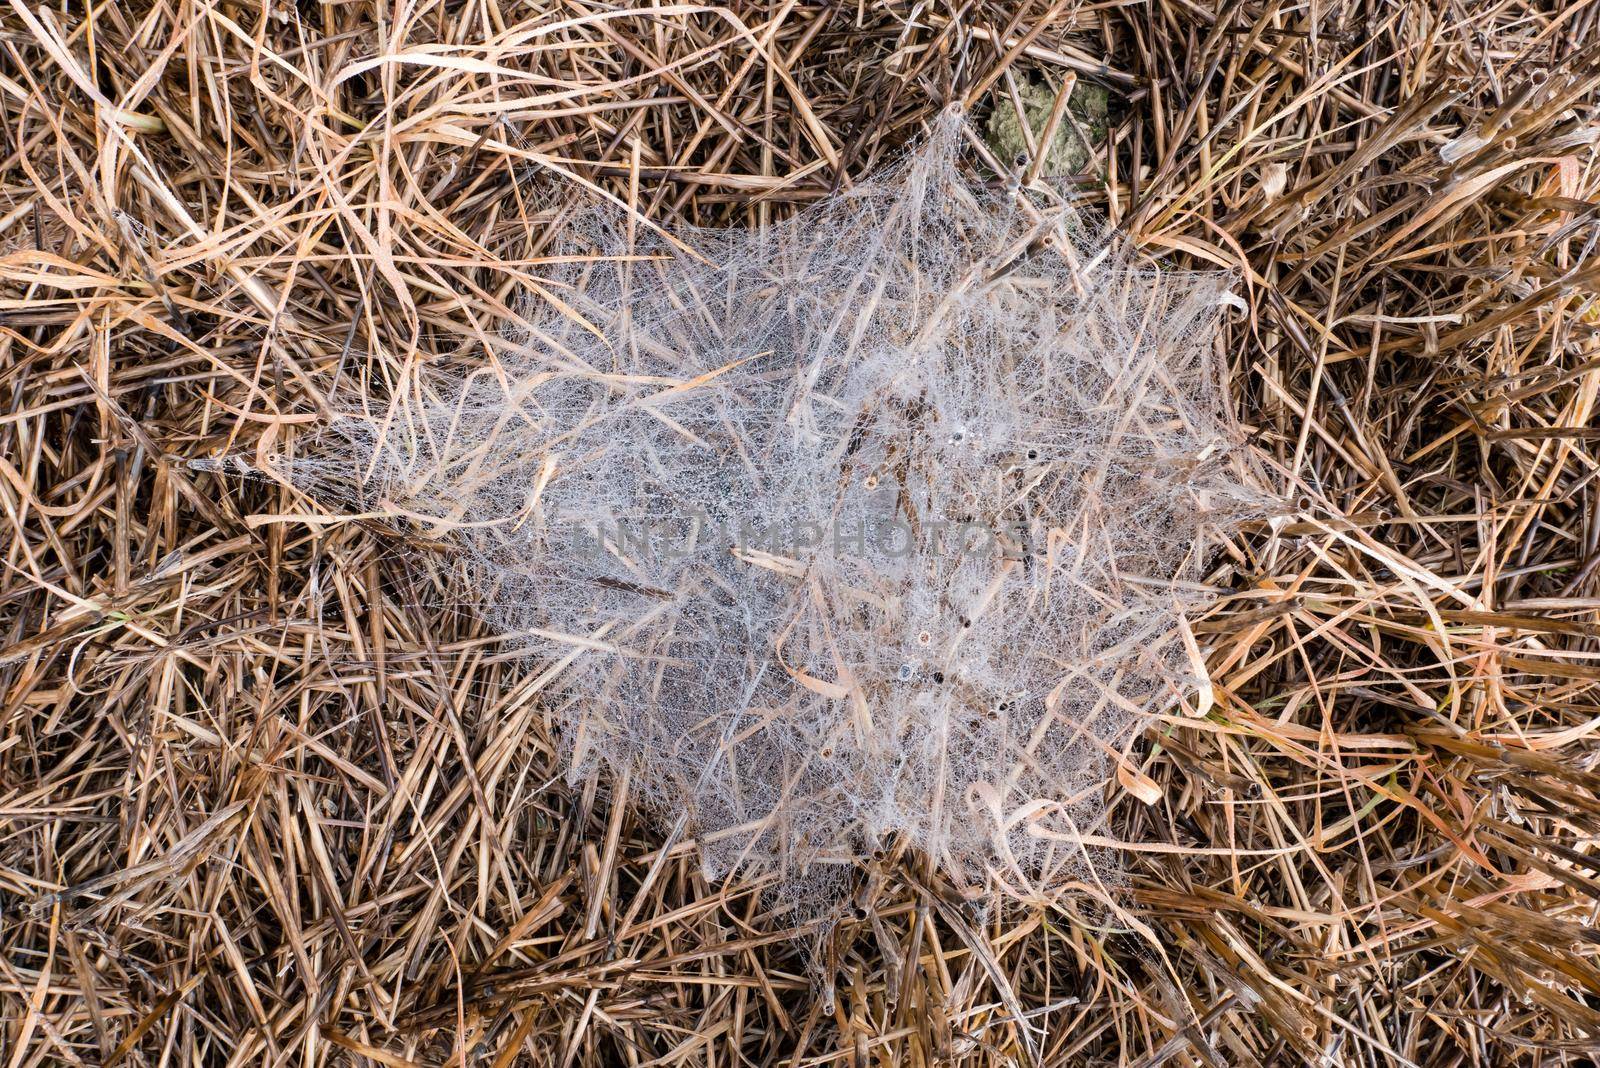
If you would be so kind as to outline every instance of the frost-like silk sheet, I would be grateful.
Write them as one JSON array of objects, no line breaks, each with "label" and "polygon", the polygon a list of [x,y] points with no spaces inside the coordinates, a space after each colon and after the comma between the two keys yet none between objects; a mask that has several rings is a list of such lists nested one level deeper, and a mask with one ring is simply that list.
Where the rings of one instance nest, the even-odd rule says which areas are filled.
[{"label": "frost-like silk sheet", "polygon": [[1256,508],[1226,404],[1215,335],[1225,278],[1137,266],[1122,242],[1058,202],[969,182],[956,167],[962,119],[951,115],[901,164],[780,224],[756,231],[692,231],[666,239],[604,206],[571,225],[516,354],[451,378],[429,369],[422,387],[391,403],[358,398],[333,425],[273,464],[291,482],[340,505],[405,517],[457,549],[477,611],[559,674],[549,689],[574,777],[600,766],[629,777],[629,796],[697,837],[708,874],[758,868],[801,896],[826,897],[856,862],[896,841],[923,851],[960,887],[1039,896],[1084,875],[1103,821],[1108,762],[1145,715],[1180,697],[1196,670],[1178,620],[1205,593],[1196,581],[1206,556]]}]

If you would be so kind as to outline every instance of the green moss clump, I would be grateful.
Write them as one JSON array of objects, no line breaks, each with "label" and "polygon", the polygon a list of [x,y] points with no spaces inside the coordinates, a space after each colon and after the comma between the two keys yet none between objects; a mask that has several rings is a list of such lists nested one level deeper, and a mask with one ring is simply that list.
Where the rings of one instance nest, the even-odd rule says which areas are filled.
[{"label": "green moss clump", "polygon": [[[1094,148],[1104,144],[1108,135],[1109,94],[1102,86],[1081,80],[1074,86],[1066,109],[1088,135],[1087,143],[1072,121],[1063,118],[1045,151],[1045,162],[1039,174],[1047,178],[1081,173],[1091,160]],[[1016,111],[1008,93],[1000,90],[986,127],[986,141],[1002,164],[1025,163],[1029,160],[1028,141],[1023,135]],[[1028,125],[1036,141],[1043,132],[1054,104],[1055,90],[1043,84],[1031,81],[1019,86],[1018,93]]]}]

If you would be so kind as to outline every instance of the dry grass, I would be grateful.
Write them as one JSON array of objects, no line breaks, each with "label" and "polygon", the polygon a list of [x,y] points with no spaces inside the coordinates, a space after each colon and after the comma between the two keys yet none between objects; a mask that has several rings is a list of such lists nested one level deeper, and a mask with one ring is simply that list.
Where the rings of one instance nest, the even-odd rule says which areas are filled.
[{"label": "dry grass", "polygon": [[[1600,516],[1599,6],[1513,2],[1330,5],[1016,3],[609,7],[585,2],[243,3],[211,0],[0,6],[0,641],[0,1064],[961,1065],[1591,1064],[1600,1046]],[[1152,251],[1239,269],[1248,306],[1228,337],[1241,413],[1300,513],[1218,561],[1232,595],[1194,625],[1212,664],[1208,711],[1151,728],[1139,777],[1109,784],[1133,879],[1119,912],[1005,910],[975,926],[913,861],[862,876],[862,912],[822,948],[831,990],[812,990],[794,929],[751,885],[706,885],[687,841],[670,845],[621,805],[560,785],[533,668],[503,653],[473,618],[422,607],[448,564],[437,546],[371,523],[317,523],[283,489],[192,471],[184,460],[279,443],[314,426],[335,384],[392,394],[435,363],[484,360],[569,210],[602,187],[657,223],[760,224],[883,160],[948,100],[1015,107],[1027,79],[1057,89],[1070,74],[1111,88],[1113,129],[1082,188]]]}]

